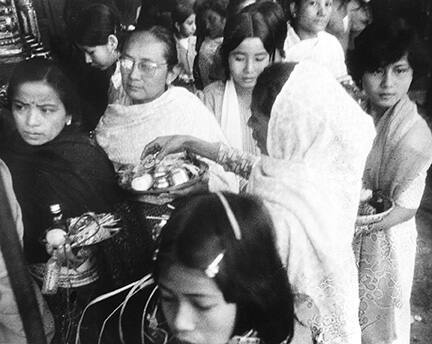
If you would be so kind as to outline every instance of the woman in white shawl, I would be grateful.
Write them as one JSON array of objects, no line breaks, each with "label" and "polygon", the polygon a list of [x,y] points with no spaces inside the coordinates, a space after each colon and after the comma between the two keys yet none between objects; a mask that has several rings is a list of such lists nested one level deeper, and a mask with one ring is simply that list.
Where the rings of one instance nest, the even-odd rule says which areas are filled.
[{"label": "woman in white shawl", "polygon": [[[361,187],[361,178],[366,160],[375,134],[372,121],[326,70],[310,62],[303,62],[294,66],[289,64],[275,64],[266,68],[257,81],[252,100],[253,117],[249,124],[254,128],[254,136],[265,155],[253,158],[237,153],[224,145],[210,144],[191,138],[179,137],[159,138],[147,147],[147,151],[159,147],[162,153],[187,149],[221,162],[225,166],[249,178],[248,191],[261,197],[270,210],[277,232],[277,239],[281,256],[287,267],[288,276],[297,298],[296,312],[298,320],[311,331],[296,330],[293,343],[308,343],[305,335],[319,343],[360,343],[360,329],[358,319],[358,294],[357,271],[351,246]],[[268,122],[270,108],[272,114]]]},{"label": "woman in white shawl", "polygon": [[342,46],[336,37],[324,31],[329,22],[332,10],[332,0],[319,0],[315,1],[303,0],[290,0],[290,4],[289,8],[291,20],[288,24],[288,31],[284,46],[286,62],[297,62],[305,60],[311,60],[326,67],[340,82],[349,79],[345,62],[345,55]]},{"label": "woman in white shawl", "polygon": [[395,202],[394,208],[383,220],[368,227],[368,231],[356,240],[355,247],[359,254],[359,266],[361,309],[360,315],[363,343],[381,343],[404,344],[410,341],[410,297],[414,271],[416,247],[416,233],[415,214],[419,206],[425,186],[426,173],[432,161],[432,135],[427,124],[418,113],[416,105],[408,98],[407,93],[413,78],[424,70],[421,47],[418,42],[414,30],[408,27],[401,21],[394,20],[387,22],[380,21],[372,24],[363,31],[357,39],[353,57],[354,74],[362,84],[368,98],[368,109],[374,119],[377,133],[372,150],[367,160],[364,176],[364,184],[366,188],[381,191]]},{"label": "woman in white shawl", "polygon": [[252,137],[252,130],[246,125],[251,115],[250,107],[253,88],[259,75],[267,65],[280,59],[286,34],[286,27],[282,8],[277,3],[266,2],[259,4],[252,4],[242,9],[239,13],[228,18],[225,26],[224,37],[220,52],[226,76],[226,81],[216,81],[204,88],[202,95],[198,94],[208,108],[213,112],[221,126],[224,134],[232,147],[253,154],[260,154]]},{"label": "woman in white shawl", "polygon": [[[214,117],[198,98],[184,88],[169,86],[177,76],[177,55],[174,38],[170,32],[162,27],[154,26],[148,29],[134,32],[126,43],[120,59],[123,86],[128,96],[132,101],[132,105],[110,104],[95,130],[97,142],[106,152],[111,161],[117,166],[121,164],[137,164],[140,160],[141,153],[145,145],[158,136],[175,134],[192,135],[211,142],[225,142],[224,136]],[[209,175],[208,186],[211,191],[224,190],[236,191],[238,187],[235,176],[225,172],[218,165],[211,163],[209,169]]]}]

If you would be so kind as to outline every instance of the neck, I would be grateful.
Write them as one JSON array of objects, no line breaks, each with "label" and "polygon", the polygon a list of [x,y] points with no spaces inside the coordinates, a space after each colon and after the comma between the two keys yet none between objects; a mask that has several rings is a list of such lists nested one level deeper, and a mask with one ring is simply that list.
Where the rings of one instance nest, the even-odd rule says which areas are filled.
[{"label": "neck", "polygon": [[370,104],[370,113],[374,120],[375,125],[376,125],[388,109],[389,108],[385,108],[377,106],[373,104]]},{"label": "neck", "polygon": [[296,26],[295,25],[294,30],[300,39],[300,40],[304,40],[308,39],[315,38],[317,37],[318,33],[313,32],[309,31],[303,29],[298,26]]},{"label": "neck", "polygon": [[234,84],[238,98],[248,99],[246,98],[251,99],[252,95],[253,88],[244,88],[240,86],[239,86],[235,81]]}]

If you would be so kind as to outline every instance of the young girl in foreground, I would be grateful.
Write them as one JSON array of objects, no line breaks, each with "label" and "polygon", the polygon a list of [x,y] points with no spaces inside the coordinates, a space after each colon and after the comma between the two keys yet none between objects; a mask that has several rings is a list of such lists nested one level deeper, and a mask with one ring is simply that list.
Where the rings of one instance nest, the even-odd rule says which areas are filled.
[{"label": "young girl in foreground", "polygon": [[179,341],[198,344],[238,343],[238,338],[255,339],[254,343],[262,342],[269,344],[288,343],[292,337],[294,323],[293,300],[286,274],[279,257],[274,238],[272,222],[262,203],[254,198],[224,193],[198,195],[190,198],[175,210],[167,224],[163,229],[155,269],[155,278],[160,289],[162,310],[170,331]]}]

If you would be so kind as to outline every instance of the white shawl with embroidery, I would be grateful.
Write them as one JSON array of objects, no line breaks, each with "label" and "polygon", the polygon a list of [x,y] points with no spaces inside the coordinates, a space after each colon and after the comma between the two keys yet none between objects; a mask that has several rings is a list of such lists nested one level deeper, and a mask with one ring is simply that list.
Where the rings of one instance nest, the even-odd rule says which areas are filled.
[{"label": "white shawl with embroidery", "polygon": [[361,187],[361,180],[367,155],[371,147],[375,132],[372,120],[325,69],[311,62],[300,62],[295,68],[274,103],[269,124],[267,146],[270,157],[263,157],[253,168],[247,190],[262,197],[273,216],[281,256],[287,266],[289,279],[299,301],[297,317],[309,326],[319,343],[360,343],[360,329],[358,319],[358,292],[357,271],[351,246]]}]

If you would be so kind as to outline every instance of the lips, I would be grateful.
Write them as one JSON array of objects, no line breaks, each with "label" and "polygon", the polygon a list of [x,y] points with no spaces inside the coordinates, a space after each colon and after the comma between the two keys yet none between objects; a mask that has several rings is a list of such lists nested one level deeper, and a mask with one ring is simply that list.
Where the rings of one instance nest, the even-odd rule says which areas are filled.
[{"label": "lips", "polygon": [[382,93],[378,95],[380,96],[379,97],[384,100],[387,100],[393,98],[395,95],[395,93]]}]

